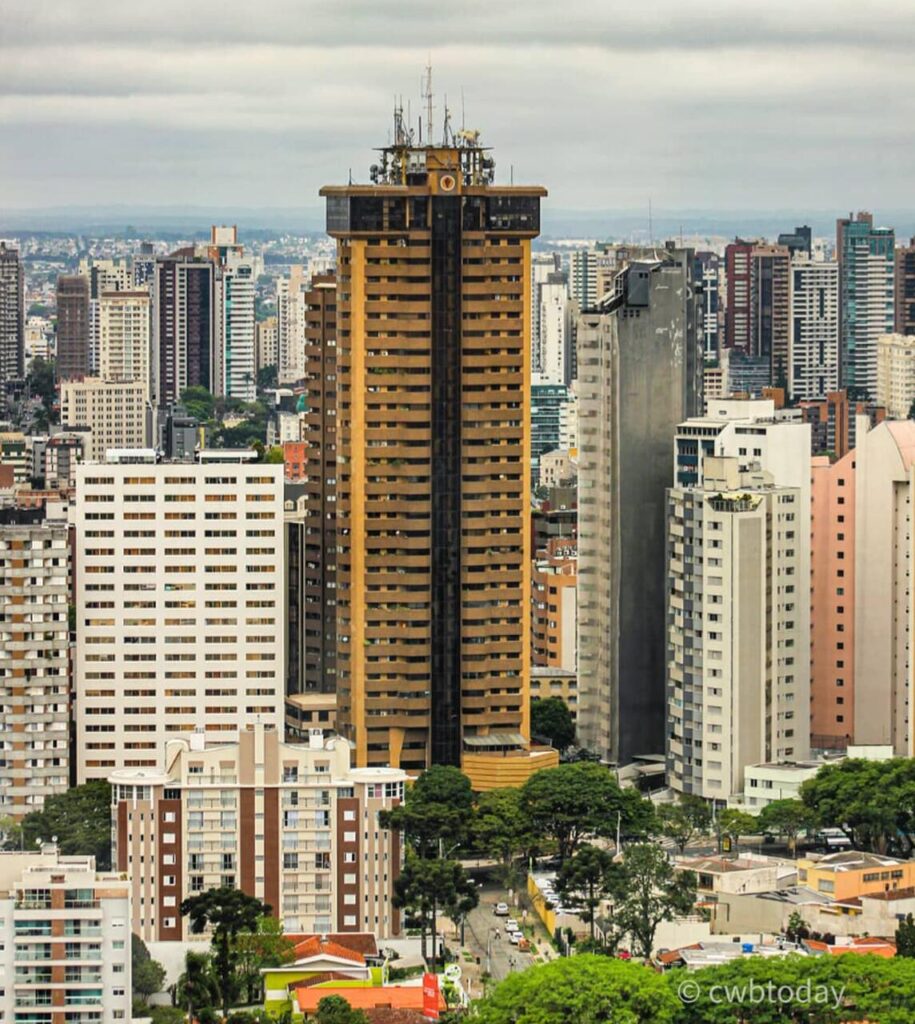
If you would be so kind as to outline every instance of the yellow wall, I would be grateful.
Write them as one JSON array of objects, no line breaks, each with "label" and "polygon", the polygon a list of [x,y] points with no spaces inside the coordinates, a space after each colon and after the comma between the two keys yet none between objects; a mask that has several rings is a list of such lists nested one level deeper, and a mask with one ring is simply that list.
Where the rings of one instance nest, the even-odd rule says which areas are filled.
[{"label": "yellow wall", "polygon": [[[799,881],[815,891],[824,893],[838,900],[852,899],[867,894],[881,893],[887,889],[900,889],[915,886],[915,862],[901,862],[896,864],[872,865],[851,870],[837,871],[819,866],[818,862],[809,860],[798,860]],[[834,889],[820,889],[820,880],[833,883]]]},{"label": "yellow wall", "polygon": [[536,771],[557,766],[559,762],[559,752],[549,747],[514,753],[483,753],[463,752],[461,769],[469,778],[474,791],[483,792],[499,788],[520,786]]}]

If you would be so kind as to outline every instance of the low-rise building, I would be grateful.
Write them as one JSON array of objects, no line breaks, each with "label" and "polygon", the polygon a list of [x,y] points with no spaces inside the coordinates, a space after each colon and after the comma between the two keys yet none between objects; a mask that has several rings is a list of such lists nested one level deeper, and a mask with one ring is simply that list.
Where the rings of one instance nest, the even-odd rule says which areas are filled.
[{"label": "low-rise building", "polygon": [[535,665],[531,671],[531,699],[536,700],[557,697],[567,705],[574,721],[577,715],[578,695],[577,673],[573,670]]},{"label": "low-rise building", "polygon": [[308,691],[303,693],[287,694],[285,701],[285,718],[286,740],[290,742],[307,742],[315,730],[320,730],[326,735],[336,730],[336,694]]},{"label": "low-rise building", "polygon": [[915,887],[915,861],[904,861],[878,854],[854,851],[846,851],[817,858],[799,859],[797,863],[798,883],[838,901],[874,894]]},{"label": "low-rise building", "polygon": [[[396,936],[401,930],[400,913],[392,904],[394,884],[401,867],[400,835],[378,828],[378,812],[402,801],[407,775],[398,768],[351,768],[349,743],[339,736],[327,740],[316,731],[308,744],[285,744],[276,729],[256,722],[226,744],[206,745],[202,733],[167,742],[163,769],[127,769],[111,773],[114,846],[113,858],[118,870],[133,873],[133,931],[148,941],[179,941],[187,938],[187,924],[179,912],[182,900],[216,886],[233,886],[269,904],[287,932],[372,932],[381,937]],[[139,867],[156,863],[155,872]]]},{"label": "low-rise building", "polygon": [[0,853],[0,1020],[14,1024],[114,1024],[131,1018],[131,974],[130,883],[121,873],[97,872],[94,856],[61,856],[54,845],[45,845],[40,852]]}]

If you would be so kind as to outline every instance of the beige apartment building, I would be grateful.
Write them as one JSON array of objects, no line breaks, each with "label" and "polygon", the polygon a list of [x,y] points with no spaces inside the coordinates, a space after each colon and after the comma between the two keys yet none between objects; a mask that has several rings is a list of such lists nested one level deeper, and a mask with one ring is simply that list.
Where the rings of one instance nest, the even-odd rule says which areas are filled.
[{"label": "beige apartment building", "polygon": [[809,599],[809,528],[801,513],[801,489],[777,485],[769,472],[741,472],[738,457],[705,457],[702,485],[672,488],[668,493],[668,744],[667,755],[669,784],[677,792],[697,795],[720,804],[743,795],[745,767],[758,763],[804,759],[808,754],[809,624],[801,613]]},{"label": "beige apartment building", "polygon": [[149,394],[150,369],[151,315],[149,291],[138,290],[102,292],[99,304],[99,377],[107,381],[134,381],[143,383],[144,395]]},{"label": "beige apartment building", "polygon": [[312,732],[308,744],[285,744],[278,729],[259,723],[249,726],[230,742],[206,746],[202,732],[167,743],[163,770],[127,769],[111,773],[115,866],[132,877],[133,907],[132,930],[147,941],[177,941],[190,937],[179,909],[183,898],[222,885],[235,887],[268,903],[287,933],[369,932],[384,938],[400,933],[400,915],[391,902],[401,863],[400,835],[378,828],[378,812],[401,802],[407,777],[400,768],[351,768],[349,743],[340,736],[324,739],[319,729]]},{"label": "beige apartment building", "polygon": [[901,420],[908,419],[910,410],[915,399],[915,337],[899,334],[884,334],[879,337],[877,343],[877,377],[876,404],[885,406],[887,418]]},{"label": "beige apartment building", "polygon": [[0,852],[0,1020],[14,1024],[113,1024],[131,1019],[131,963],[130,882],[121,874],[97,871],[94,856],[61,856],[54,845],[47,844],[38,852]]},{"label": "beige apartment building", "polygon": [[0,509],[0,818],[10,816],[18,820],[31,811],[40,809],[47,797],[64,791],[68,784],[69,760],[68,709],[68,581],[70,554],[66,521],[46,521],[42,509]]},{"label": "beige apartment building", "polygon": [[90,432],[86,438],[84,456],[85,461],[103,461],[107,449],[142,448],[147,443],[146,426],[147,386],[141,381],[108,381],[96,378],[63,381],[61,385],[61,422],[67,427],[88,427]]},{"label": "beige apartment building", "polygon": [[915,744],[911,720],[915,692],[910,645],[913,622],[911,571],[913,556],[912,503],[915,496],[915,421],[885,421],[867,432],[868,420],[858,416],[856,423],[857,436],[855,486],[855,550],[854,739],[857,744],[892,744],[897,756],[915,756]]},{"label": "beige apartment building", "polygon": [[106,778],[114,769],[158,767],[165,739],[202,728],[209,739],[227,740],[255,718],[282,728],[285,648],[283,538],[283,466],[253,463],[253,451],[200,451],[197,463],[157,462],[155,451],[142,449],[111,452],[109,462],[79,465],[73,519],[75,530],[77,642],[75,664],[77,779]]}]

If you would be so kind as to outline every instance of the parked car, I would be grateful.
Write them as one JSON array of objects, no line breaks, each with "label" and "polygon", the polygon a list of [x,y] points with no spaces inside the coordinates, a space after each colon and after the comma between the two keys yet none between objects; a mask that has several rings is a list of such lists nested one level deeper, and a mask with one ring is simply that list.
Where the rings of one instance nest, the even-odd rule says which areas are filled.
[{"label": "parked car", "polygon": [[506,916],[509,914],[509,910],[508,905],[504,902],[500,902],[495,905],[494,911],[495,916]]},{"label": "parked car", "polygon": [[510,917],[505,921],[505,927],[508,932],[512,932],[519,931],[517,922],[514,918]]},{"label": "parked car", "polygon": [[519,931],[514,931],[509,933],[509,940],[511,944],[515,945],[519,944],[523,937],[522,933]]}]

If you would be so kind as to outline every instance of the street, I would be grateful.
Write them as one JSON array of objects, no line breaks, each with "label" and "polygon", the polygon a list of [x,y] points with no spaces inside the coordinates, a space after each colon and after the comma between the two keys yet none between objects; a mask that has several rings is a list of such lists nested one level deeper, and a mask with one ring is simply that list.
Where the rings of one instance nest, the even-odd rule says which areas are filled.
[{"label": "street", "polygon": [[[523,970],[531,966],[534,961],[532,954],[519,952],[517,946],[512,945],[505,930],[506,917],[496,917],[493,912],[496,903],[507,898],[500,889],[481,890],[479,905],[468,915],[465,934],[465,944],[480,961],[481,970],[488,971],[495,981],[501,980],[514,970]],[[522,912],[520,908],[511,907],[511,912],[520,923]],[[532,920],[532,912],[528,910],[528,921]],[[500,937],[496,938],[496,929]]]}]

